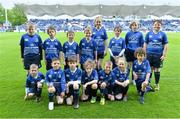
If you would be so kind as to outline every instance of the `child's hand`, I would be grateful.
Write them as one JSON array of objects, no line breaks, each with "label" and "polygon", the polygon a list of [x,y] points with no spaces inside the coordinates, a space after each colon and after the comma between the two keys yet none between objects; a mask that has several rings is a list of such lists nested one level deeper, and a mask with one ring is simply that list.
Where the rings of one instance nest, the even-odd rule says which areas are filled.
[{"label": "child's hand", "polygon": [[63,97],[65,96],[65,93],[63,91],[60,96]]},{"label": "child's hand", "polygon": [[138,75],[134,73],[133,76],[135,81],[136,80],[138,79]]},{"label": "child's hand", "polygon": [[37,86],[38,88],[42,88],[42,83],[41,82],[37,82]]},{"label": "child's hand", "polygon": [[86,89],[87,85],[88,84],[84,84],[83,87],[83,89]]}]

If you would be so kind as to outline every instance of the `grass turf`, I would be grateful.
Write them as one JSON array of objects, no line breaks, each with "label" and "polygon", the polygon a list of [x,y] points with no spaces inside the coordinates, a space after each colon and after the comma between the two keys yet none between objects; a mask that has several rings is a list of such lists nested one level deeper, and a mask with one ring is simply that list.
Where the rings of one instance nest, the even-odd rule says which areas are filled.
[{"label": "grass turf", "polygon": [[[180,43],[179,36],[180,38],[180,33],[168,33],[169,43],[169,47],[168,54],[164,63],[164,66],[161,72],[161,76],[160,83],[161,88],[159,92],[149,93],[145,95],[145,104],[143,105],[139,104],[137,95],[135,87],[131,85],[128,92],[128,102],[124,102],[116,101],[114,102],[106,101],[106,105],[102,106],[97,102],[94,104],[90,104],[90,102],[80,102],[80,107],[77,111],[71,106],[61,105],[63,106],[55,106],[55,110],[51,111],[48,110],[48,101],[47,88],[43,86],[42,101],[39,103],[37,103],[33,100],[23,101],[26,76],[26,72],[23,68],[23,65],[21,61],[20,54],[19,39],[23,33],[0,33],[0,118],[13,118],[11,117],[19,118],[67,118],[106,118],[131,118],[135,117],[140,118],[144,117],[157,118],[168,118],[166,117],[175,118],[180,118],[180,112],[179,114],[180,106],[180,90],[179,86],[180,82]],[[65,33],[58,33],[56,38],[60,39],[61,43],[65,42],[67,38]],[[77,33],[75,38],[77,42],[83,37],[83,33]],[[42,60],[43,67],[39,70],[45,74],[46,72],[43,61]],[[48,34],[41,33],[42,39],[48,38]],[[113,37],[113,33],[108,33],[109,38]],[[109,55],[104,58],[109,59]],[[122,36],[126,35],[123,32]],[[154,83],[154,77],[153,80]]]}]

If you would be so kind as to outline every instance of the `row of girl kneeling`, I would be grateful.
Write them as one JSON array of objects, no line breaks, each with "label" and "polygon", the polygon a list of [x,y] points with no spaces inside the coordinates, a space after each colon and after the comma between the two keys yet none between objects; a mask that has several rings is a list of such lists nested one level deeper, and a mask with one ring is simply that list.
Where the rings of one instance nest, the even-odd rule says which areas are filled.
[{"label": "row of girl kneeling", "polygon": [[[57,58],[52,59],[52,69],[48,70],[45,77],[41,72],[38,72],[38,67],[35,63],[30,66],[29,74],[27,78],[26,85],[26,92],[25,99],[32,98],[30,97],[35,96],[38,103],[41,99],[41,95],[43,83],[45,81],[47,85],[48,89],[48,96],[49,100],[48,109],[53,111],[54,107],[54,101],[58,104],[63,104],[64,100],[68,105],[72,105],[75,109],[79,108],[79,97],[82,101],[86,101],[90,100],[91,103],[95,103],[97,98],[97,91],[99,88],[101,97],[100,98],[100,104],[104,106],[106,98],[107,99],[112,101],[116,100],[120,100],[127,101],[127,93],[129,86],[129,70],[127,70],[126,61],[123,57],[117,59],[116,64],[117,62],[117,66],[112,70],[112,61],[106,61],[103,69],[98,72],[95,68],[94,61],[88,59],[84,64],[84,70],[82,70],[78,67],[77,58],[74,56],[68,58],[68,62],[69,68],[62,70],[60,64],[60,60]],[[145,58],[145,52],[142,48],[138,48],[135,53],[138,59],[134,61],[133,68],[133,74],[137,85],[136,86],[140,97],[139,100],[142,105],[144,102],[144,94],[149,81],[149,76],[151,71],[149,63]],[[82,93],[80,97],[80,87],[82,88]],[[56,97],[56,101],[55,100]]]}]

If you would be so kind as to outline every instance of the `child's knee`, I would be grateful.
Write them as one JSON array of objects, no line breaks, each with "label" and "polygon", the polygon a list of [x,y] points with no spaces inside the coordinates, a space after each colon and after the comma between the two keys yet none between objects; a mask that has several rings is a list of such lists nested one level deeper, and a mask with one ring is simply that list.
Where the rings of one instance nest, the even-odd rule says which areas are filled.
[{"label": "child's knee", "polygon": [[100,84],[102,85],[100,87],[101,89],[105,89],[106,87],[106,83],[104,82]]},{"label": "child's knee", "polygon": [[79,89],[79,85],[80,84],[76,83],[74,84],[73,85],[73,89],[78,90]]},{"label": "child's knee", "polygon": [[48,92],[50,93],[54,93],[56,91],[53,85],[52,87],[48,87]]},{"label": "child's knee", "polygon": [[97,87],[97,84],[92,84],[91,88],[93,89],[97,89],[98,85]]},{"label": "child's knee", "polygon": [[73,96],[71,96],[67,98],[66,101],[67,105],[72,105],[73,100]]},{"label": "child's knee", "polygon": [[59,96],[56,96],[57,102],[57,104],[62,104],[64,100],[63,97]]}]

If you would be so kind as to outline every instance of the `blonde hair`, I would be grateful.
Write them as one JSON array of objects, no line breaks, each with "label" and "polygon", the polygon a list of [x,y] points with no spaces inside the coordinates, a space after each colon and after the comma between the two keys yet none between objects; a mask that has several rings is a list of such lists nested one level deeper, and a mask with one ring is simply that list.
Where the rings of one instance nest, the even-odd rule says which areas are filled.
[{"label": "blonde hair", "polygon": [[127,63],[125,57],[121,57],[117,59],[116,63],[117,65],[121,62],[125,63],[124,64],[125,72],[127,72]]},{"label": "blonde hair", "polygon": [[31,23],[28,23],[27,25],[27,29],[32,28],[36,28],[35,24]]},{"label": "blonde hair", "polygon": [[92,30],[90,26],[88,26],[84,29],[84,33],[88,31],[92,33]]},{"label": "blonde hair", "polygon": [[137,21],[132,21],[130,24],[129,28],[132,29],[132,27],[135,23],[137,26],[139,25]]},{"label": "blonde hair", "polygon": [[89,66],[94,69],[95,68],[95,64],[94,61],[93,61],[89,59],[83,64],[84,69],[87,69],[85,68]]},{"label": "blonde hair", "polygon": [[109,59],[108,61],[106,61],[104,66],[108,65],[109,66],[110,66],[112,70],[113,64]]},{"label": "blonde hair", "polygon": [[30,67],[30,69],[38,69],[38,65],[36,64],[31,64]]}]

